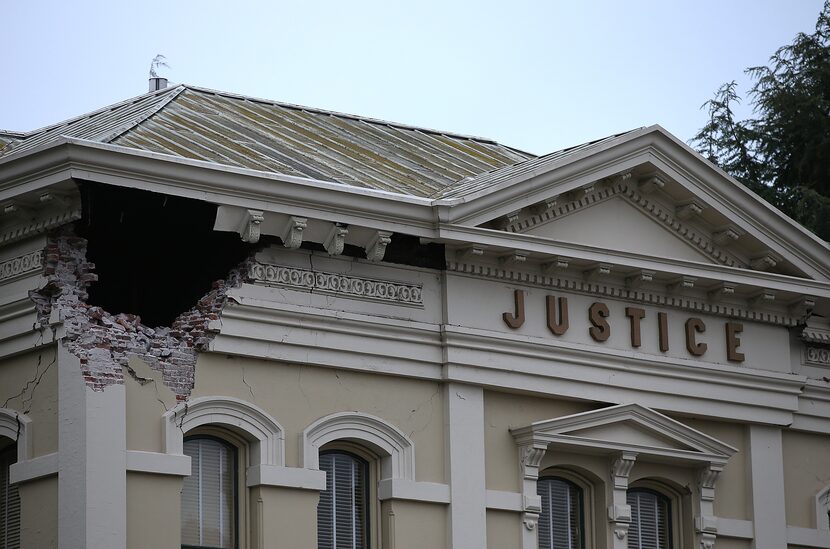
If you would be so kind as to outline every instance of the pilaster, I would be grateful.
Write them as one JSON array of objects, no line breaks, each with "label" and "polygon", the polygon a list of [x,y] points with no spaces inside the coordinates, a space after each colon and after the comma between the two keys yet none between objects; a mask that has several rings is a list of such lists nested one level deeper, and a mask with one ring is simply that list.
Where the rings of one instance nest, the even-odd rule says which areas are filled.
[{"label": "pilaster", "polygon": [[85,384],[78,359],[64,348],[62,344],[58,344],[59,422],[58,530],[60,548],[113,549],[126,548],[126,416],[124,385],[114,384],[96,392]]},{"label": "pilaster", "polygon": [[782,438],[781,429],[772,426],[750,425],[748,433],[749,441],[748,471],[752,496],[752,519],[756,530],[752,545],[752,549],[779,549],[787,546],[787,532],[783,467]]},{"label": "pilaster", "polygon": [[481,549],[486,547],[486,494],[484,432],[484,405],[482,388],[456,383],[446,383],[445,388],[445,438],[445,468],[450,488],[450,499],[448,522],[448,549]]},{"label": "pilaster", "polygon": [[629,484],[629,477],[637,457],[636,453],[623,451],[612,459],[610,471],[611,483],[611,504],[608,509],[608,517],[612,527],[612,537],[611,548],[616,549],[627,549],[627,536],[631,519],[631,509],[627,502],[627,492]]}]

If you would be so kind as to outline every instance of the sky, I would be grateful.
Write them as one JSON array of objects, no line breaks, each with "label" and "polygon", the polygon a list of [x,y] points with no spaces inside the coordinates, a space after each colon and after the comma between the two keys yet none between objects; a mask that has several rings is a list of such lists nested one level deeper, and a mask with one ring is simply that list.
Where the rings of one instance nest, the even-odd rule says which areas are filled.
[{"label": "sky", "polygon": [[[743,69],[765,63],[778,47],[791,42],[798,32],[812,32],[823,0],[665,0],[431,1],[274,1],[144,0],[137,2],[78,0],[0,0],[0,33],[4,46],[0,61],[0,128],[27,132],[146,92],[149,66],[156,53],[165,55],[171,67],[158,71],[170,81],[488,138],[534,153],[541,154],[641,126],[660,124],[685,142],[707,121],[701,106],[722,83],[737,80],[742,95],[751,87]],[[752,114],[746,101],[740,113]]]}]

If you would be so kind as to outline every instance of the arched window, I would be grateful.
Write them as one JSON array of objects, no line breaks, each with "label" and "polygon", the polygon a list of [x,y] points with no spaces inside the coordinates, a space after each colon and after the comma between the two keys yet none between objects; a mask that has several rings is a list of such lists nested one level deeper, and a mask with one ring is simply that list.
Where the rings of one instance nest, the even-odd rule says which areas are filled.
[{"label": "arched window", "polygon": [[10,484],[9,467],[17,461],[17,450],[16,445],[12,445],[0,451],[0,549],[18,549],[20,545],[20,500],[16,484]]},{"label": "arched window", "polygon": [[560,477],[541,477],[537,482],[537,492],[541,499],[541,513],[538,524],[538,542],[539,549],[584,549],[583,497],[581,488],[572,482]]},{"label": "arched window", "polygon": [[638,488],[634,488],[627,491],[627,502],[631,509],[631,521],[628,533],[628,549],[671,549],[672,545],[671,518],[671,503],[669,498],[662,494],[653,490]]},{"label": "arched window", "polygon": [[351,453],[339,450],[319,452],[319,468],[326,473],[326,489],[321,493],[317,511],[318,549],[367,549],[369,545],[369,470],[369,465],[367,461]]},{"label": "arched window", "polygon": [[182,547],[191,548],[231,549],[237,548],[238,532],[237,480],[237,451],[234,446],[218,438],[200,435],[186,438],[183,445],[184,454],[191,457],[191,475],[184,479],[181,501],[181,531]]}]

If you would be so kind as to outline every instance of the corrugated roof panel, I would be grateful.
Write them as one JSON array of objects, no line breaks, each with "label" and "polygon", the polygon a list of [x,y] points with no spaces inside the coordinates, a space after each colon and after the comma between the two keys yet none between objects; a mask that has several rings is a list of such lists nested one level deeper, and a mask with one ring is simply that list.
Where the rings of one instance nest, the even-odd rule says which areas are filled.
[{"label": "corrugated roof panel", "polygon": [[533,157],[486,139],[447,133],[374,119],[280,103],[183,85],[138,97],[74,119],[29,133],[2,151],[2,155],[47,143],[63,135],[251,169],[292,175],[424,197],[439,195],[466,178],[501,168]]},{"label": "corrugated roof panel", "polygon": [[457,198],[467,196],[497,187],[500,183],[530,175],[540,166],[549,165],[559,160],[589,149],[595,148],[629,133],[623,132],[548,154],[501,167],[472,176],[440,191],[432,195],[432,198]]}]

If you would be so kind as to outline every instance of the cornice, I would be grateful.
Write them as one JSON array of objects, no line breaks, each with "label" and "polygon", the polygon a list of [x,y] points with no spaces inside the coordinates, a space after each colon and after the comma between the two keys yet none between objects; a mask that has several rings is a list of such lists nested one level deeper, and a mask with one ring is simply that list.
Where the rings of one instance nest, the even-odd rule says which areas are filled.
[{"label": "cornice", "polygon": [[724,304],[697,297],[692,297],[654,290],[645,290],[641,288],[630,288],[608,282],[588,280],[557,275],[545,275],[496,266],[458,261],[447,262],[447,271],[488,279],[512,281],[521,284],[611,298],[715,315],[748,320],[790,327],[800,323],[800,317],[774,312],[754,309],[733,304]]},{"label": "cornice", "polygon": [[514,250],[529,255],[533,254],[550,257],[566,257],[592,263],[606,263],[634,270],[648,270],[677,277],[688,276],[707,281],[711,284],[727,282],[740,286],[790,292],[800,295],[808,295],[830,299],[830,282],[759,271],[755,271],[713,264],[677,259],[651,257],[646,255],[579,244],[552,241],[542,237],[467,226],[441,224],[437,234],[445,243],[461,247],[479,246],[486,249]]}]

